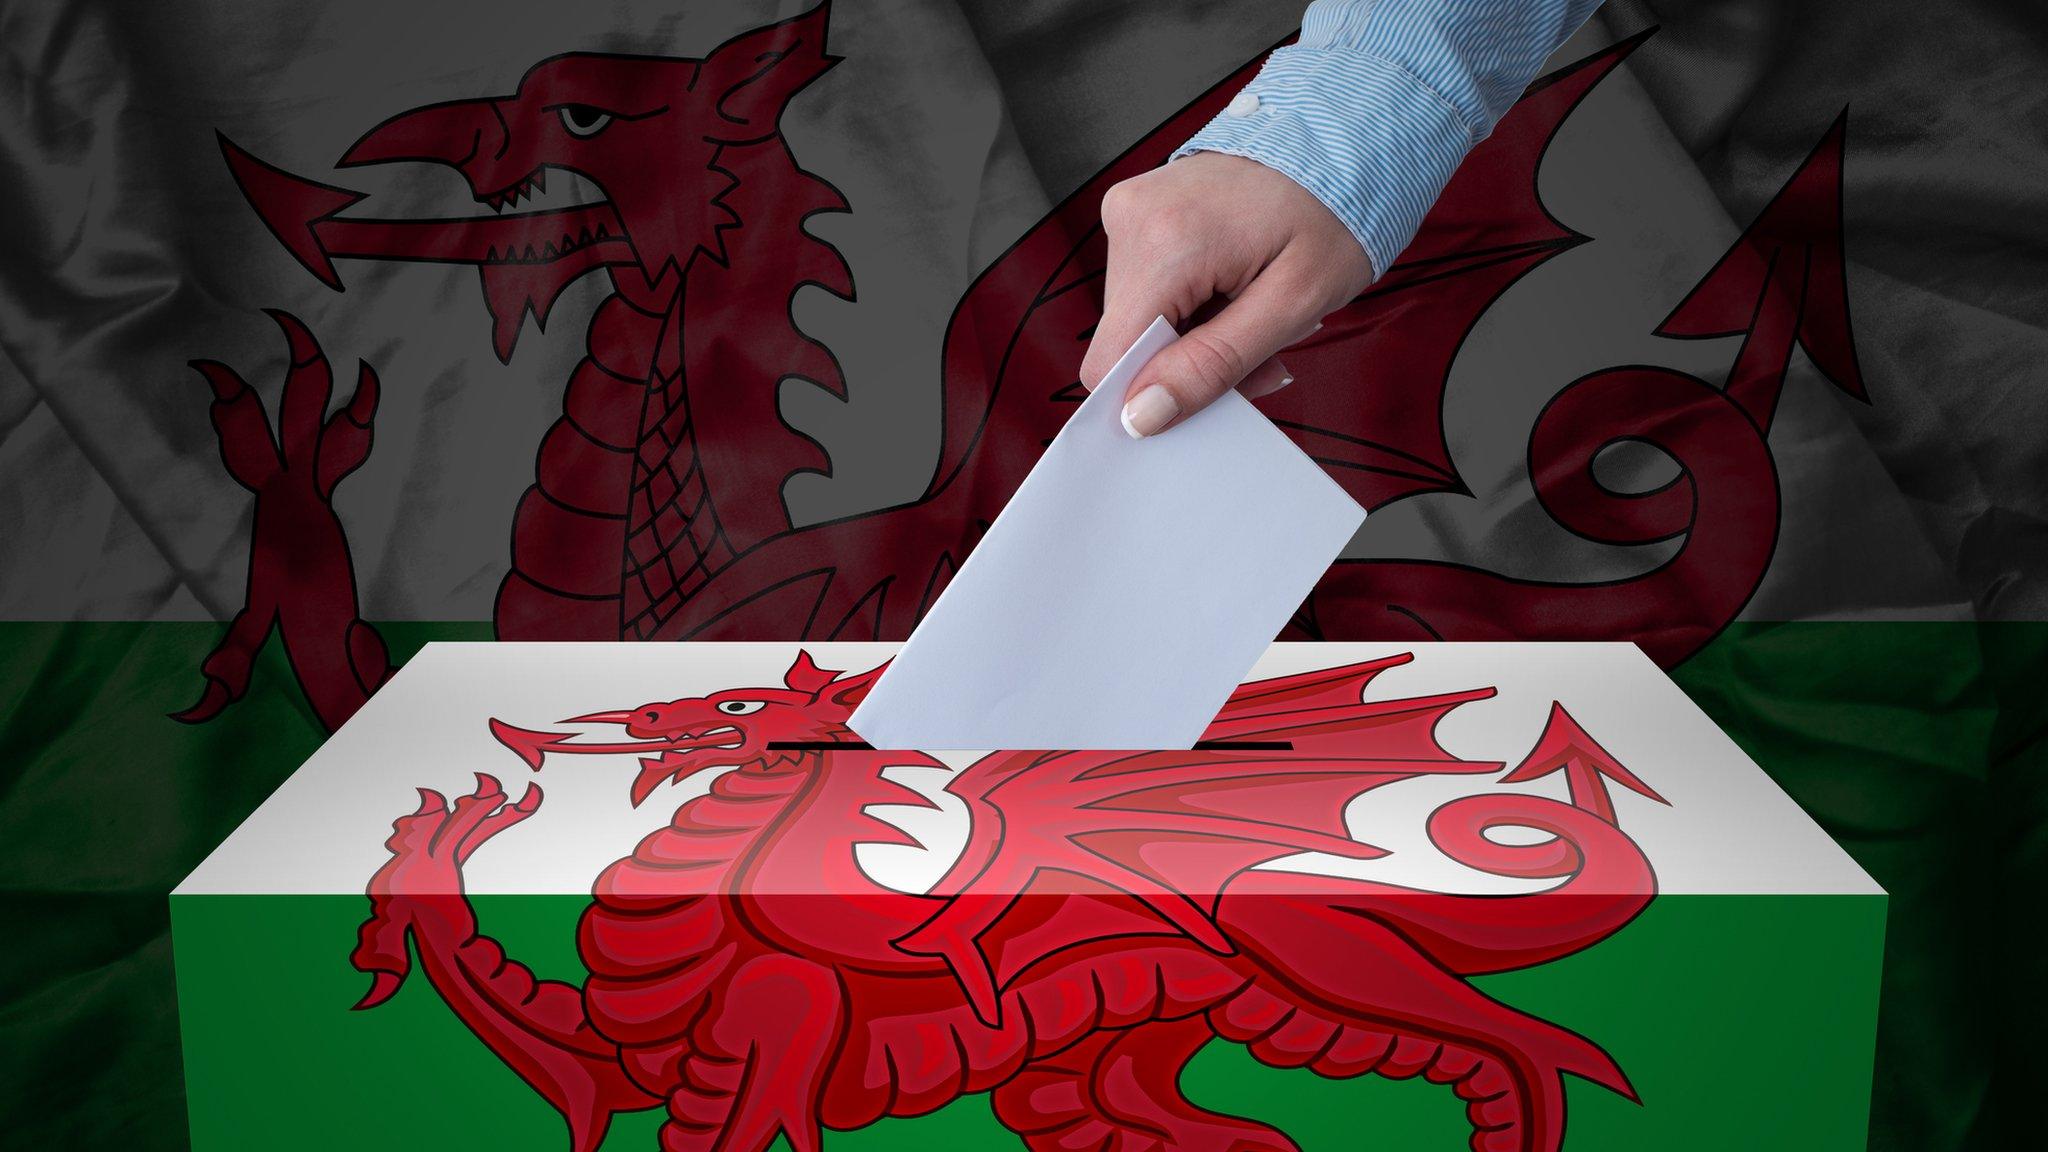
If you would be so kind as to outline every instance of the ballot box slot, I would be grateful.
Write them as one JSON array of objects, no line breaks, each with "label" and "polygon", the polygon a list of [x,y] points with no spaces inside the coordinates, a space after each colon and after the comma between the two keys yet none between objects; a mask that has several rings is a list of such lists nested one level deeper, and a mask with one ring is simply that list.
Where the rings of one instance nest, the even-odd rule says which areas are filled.
[{"label": "ballot box slot", "polygon": [[[773,751],[873,751],[872,745],[861,741],[769,741],[767,749]],[[1292,741],[1199,741],[1193,747],[1196,751],[1243,751],[1286,752],[1294,750]]]}]

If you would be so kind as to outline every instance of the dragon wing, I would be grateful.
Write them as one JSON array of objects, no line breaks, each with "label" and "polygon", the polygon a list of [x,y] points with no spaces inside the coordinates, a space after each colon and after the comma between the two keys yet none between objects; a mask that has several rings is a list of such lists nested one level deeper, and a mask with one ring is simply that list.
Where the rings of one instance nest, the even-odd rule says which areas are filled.
[{"label": "dragon wing", "polygon": [[[1538,196],[1537,169],[1558,127],[1582,98],[1647,36],[1645,32],[1536,81],[1462,164],[1401,258],[1365,293],[1325,320],[1323,329],[1282,355],[1300,386],[1272,395],[1259,405],[1369,509],[1421,492],[1463,490],[1450,459],[1441,418],[1443,395],[1452,361],[1470,328],[1512,282],[1550,257],[1585,240],[1550,216]],[[994,477],[1002,494],[1011,491],[1082,396],[1077,373],[1099,313],[1107,248],[1100,225],[1101,199],[1112,185],[1160,165],[1253,78],[1267,56],[1263,52],[1175,114],[1058,206],[976,280],[957,307],[946,337],[942,456],[931,491],[942,490],[972,457],[977,486]]]},{"label": "dragon wing", "polygon": [[[794,621],[813,639],[887,639],[907,636],[1083,396],[1078,370],[1101,310],[1106,246],[1100,226],[1101,197],[1115,183],[1160,165],[1257,73],[1263,52],[1174,115],[1062,202],[977,278],[956,307],[944,341],[941,457],[925,495],[914,504],[795,529],[767,539],[712,576],[655,638],[740,639],[789,634]],[[1538,197],[1536,173],[1551,137],[1577,103],[1648,33],[1624,41],[1537,81],[1461,166],[1401,260],[1359,298],[1327,319],[1323,330],[1283,354],[1299,385],[1258,401],[1261,407],[1363,504],[1374,509],[1418,492],[1463,490],[1451,462],[1440,414],[1449,368],[1468,330],[1515,278],[1583,239],[1550,217]]]},{"label": "dragon wing", "polygon": [[1535,81],[1455,173],[1413,240],[1391,269],[1349,305],[1324,320],[1324,328],[1282,355],[1298,385],[1260,400],[1259,406],[1369,510],[1424,491],[1465,491],[1452,463],[1442,420],[1444,396],[1454,359],[1473,326],[1514,282],[1546,260],[1586,240],[1550,216],[1538,193],[1538,169],[1555,133],[1579,101],[1648,35],[1646,31]]},{"label": "dragon wing", "polygon": [[[1457,705],[1493,695],[1492,688],[1403,699],[1365,702],[1363,690],[1379,672],[1412,659],[1405,655],[1247,684],[1232,695],[1196,749],[1171,751],[1035,751],[993,753],[963,770],[947,788],[966,803],[974,819],[969,845],[931,894],[948,901],[931,919],[896,942],[899,950],[944,958],[985,1020],[997,1019],[1001,986],[1033,962],[1068,947],[1114,935],[1183,934],[1220,953],[1232,950],[1213,920],[1217,897],[1231,878],[1250,867],[1305,851],[1366,860],[1386,853],[1350,837],[1344,815],[1349,802],[1374,787],[1423,774],[1496,772],[1503,764],[1460,760],[1436,743],[1437,722]],[[1081,901],[1058,899],[1077,892],[1109,898]]]}]

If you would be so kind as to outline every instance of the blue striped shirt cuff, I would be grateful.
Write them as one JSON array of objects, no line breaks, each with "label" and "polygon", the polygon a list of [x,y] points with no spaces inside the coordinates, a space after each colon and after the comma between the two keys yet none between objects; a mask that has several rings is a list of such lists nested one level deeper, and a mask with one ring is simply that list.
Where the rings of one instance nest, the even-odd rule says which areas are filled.
[{"label": "blue striped shirt cuff", "polygon": [[1444,98],[1395,62],[1355,51],[1296,46],[1276,50],[1246,90],[1259,99],[1249,115],[1220,114],[1173,154],[1172,160],[1200,151],[1232,154],[1259,162],[1293,179],[1330,209],[1363,247],[1377,276],[1383,275],[1413,238],[1425,215],[1479,136]]}]

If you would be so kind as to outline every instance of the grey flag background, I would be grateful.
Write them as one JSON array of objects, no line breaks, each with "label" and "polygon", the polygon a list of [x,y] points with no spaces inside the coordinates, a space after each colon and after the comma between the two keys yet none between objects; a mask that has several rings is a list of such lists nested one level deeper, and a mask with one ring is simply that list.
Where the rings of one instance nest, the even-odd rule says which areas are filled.
[{"label": "grey flag background", "polygon": [[[482,297],[470,268],[343,261],[344,294],[315,283],[262,229],[220,162],[215,131],[286,169],[319,175],[363,132],[389,115],[430,101],[508,92],[530,64],[567,48],[692,54],[805,4],[554,6],[522,11],[366,1],[344,5],[27,5],[7,18],[23,114],[0,127],[10,165],[0,350],[0,617],[50,619],[222,619],[238,604],[251,502],[218,465],[193,356],[233,363],[275,402],[283,352],[262,306],[305,317],[338,365],[365,358],[386,381],[374,456],[339,493],[369,620],[484,620],[507,563],[511,515],[575,359],[602,278],[586,278],[557,305],[544,337],[528,327],[509,367],[491,356]],[[1656,22],[1667,26],[1568,120],[1541,171],[1546,206],[1591,240],[1524,277],[1488,314],[1457,362],[1444,407],[1454,462],[1476,495],[1424,494],[1376,514],[1351,554],[1449,558],[1535,579],[1605,580],[1655,567],[1676,544],[1610,549],[1559,530],[1530,496],[1523,456],[1541,405],[1581,373],[1628,362],[1666,365],[1717,378],[1739,341],[1673,341],[1650,334],[1790,173],[1844,105],[1851,109],[1846,195],[1852,300],[1872,404],[1852,402],[1799,363],[1772,433],[1786,508],[1777,561],[1746,615],[1754,620],[1857,616],[2040,618],[2048,607],[2028,560],[2044,549],[2041,427],[2039,249],[2028,250],[2045,120],[2020,44],[1990,11],[1914,5],[1614,5],[1559,53],[1562,61]],[[1208,85],[1294,28],[1293,4],[839,2],[829,46],[846,60],[792,104],[783,126],[800,161],[843,191],[853,211],[812,222],[853,267],[855,302],[806,289],[794,311],[842,362],[849,399],[786,384],[784,417],[831,451],[833,475],[795,477],[784,494],[799,523],[904,502],[920,493],[936,461],[939,349],[950,310],[972,277],[1062,197]],[[343,174],[379,212],[456,215],[474,208],[453,172],[399,164]],[[1670,465],[1647,450],[1602,461],[1609,482],[1624,488],[1662,483]],[[564,176],[550,194],[564,204],[586,190]]]},{"label": "grey flag background", "polygon": [[[485,621],[508,563],[512,515],[604,287],[589,277],[500,365],[473,269],[343,261],[344,293],[322,287],[267,234],[227,174],[215,133],[282,167],[321,178],[353,140],[389,115],[433,101],[507,93],[532,63],[569,49],[699,55],[736,32],[805,10],[810,0],[593,4],[0,0],[0,621],[200,622],[190,652],[97,672],[3,680],[0,913],[28,939],[0,970],[0,1123],[54,1147],[182,1147],[162,892],[262,795],[260,700],[190,737],[202,758],[159,762],[155,733],[106,719],[174,678],[176,703],[149,702],[152,724],[197,689],[196,661],[241,601],[252,500],[223,472],[194,356],[235,364],[275,409],[286,357],[265,306],[303,316],[343,374],[361,357],[385,382],[373,455],[337,495],[371,622]],[[1353,555],[1447,558],[1521,576],[1584,582],[1648,570],[1678,544],[1604,548],[1560,530],[1530,496],[1525,457],[1536,412],[1581,373],[1638,362],[1721,378],[1737,341],[1669,341],[1651,333],[1782,185],[1845,106],[1848,281],[1869,404],[1848,399],[1797,356],[1769,439],[1784,493],[1776,560],[1744,615],[1750,620],[2044,621],[2048,608],[2048,16],[2022,3],[1612,0],[1556,58],[1563,62],[1655,24],[1661,29],[1572,114],[1547,155],[1540,190],[1554,216],[1590,239],[1519,280],[1465,343],[1444,402],[1452,460],[1474,494],[1419,495],[1374,514]],[[1207,87],[1296,28],[1302,0],[835,0],[828,47],[846,60],[794,100],[781,123],[799,161],[842,191],[852,211],[811,221],[851,264],[857,300],[806,290],[794,312],[844,367],[848,400],[786,384],[782,414],[830,450],[833,475],[797,477],[784,494],[800,523],[907,501],[924,489],[938,452],[939,354],[948,315],[971,280],[1048,209]],[[1909,745],[1913,783],[1880,796],[1881,774],[1813,777],[1794,796],[1879,831],[1852,850],[1895,895],[1873,1146],[1905,1150],[2000,1147],[1982,1119],[1997,1088],[2029,1108],[2038,1086],[2039,987],[2007,929],[2039,902],[2048,808],[2036,789],[1996,801],[1976,783],[2045,763],[1991,752],[2040,736],[1978,693],[1904,667],[1853,666],[1812,699],[1717,702],[1761,728],[1833,723],[1860,759]],[[473,212],[458,177],[442,168],[394,165],[339,174],[394,214]],[[1599,464],[1606,483],[1630,491],[1667,480],[1669,461],[1623,447]],[[1760,1055],[1756,1069],[1702,1069],[1702,1075],[1797,1074]],[[1927,697],[1916,712],[1883,695],[1893,681]],[[2021,665],[2009,678],[2037,698],[2039,665]]]}]

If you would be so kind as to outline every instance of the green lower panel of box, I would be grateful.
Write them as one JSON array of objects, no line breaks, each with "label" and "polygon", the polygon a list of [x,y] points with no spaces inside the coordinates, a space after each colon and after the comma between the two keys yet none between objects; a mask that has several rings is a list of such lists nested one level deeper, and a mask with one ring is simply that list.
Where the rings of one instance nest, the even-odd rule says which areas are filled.
[{"label": "green lower panel of box", "polygon": [[[1598,1149],[1861,1149],[1864,1143],[1885,908],[1883,895],[1663,895],[1603,941],[1551,962],[1467,981],[1506,1012],[1582,1041],[1620,1070],[1640,1102],[1578,1075],[1564,1074],[1561,1114],[1532,1120],[1512,1063],[1481,1044],[1429,1043],[1426,1035],[1373,1040],[1360,1015],[1348,1027],[1320,1028],[1303,1009],[1277,1012],[1262,997],[1333,995],[1329,989],[1202,988],[1210,1007],[1175,1020],[1114,1027],[1157,989],[1118,986],[1117,975],[1155,971],[1145,937],[1128,937],[1068,991],[1070,1020],[1049,1000],[992,1026],[978,1018],[959,982],[914,979],[886,1012],[887,978],[820,964],[833,995],[864,998],[858,1031],[835,1027],[803,973],[731,965],[703,981],[647,979],[631,985],[649,1032],[684,1032],[664,1012],[718,1010],[747,995],[773,1057],[745,1068],[636,1067],[640,1080],[676,1079],[670,1099],[625,1100],[603,1135],[603,1150],[708,1146],[751,1127],[787,1148],[778,1113],[808,1070],[865,1060],[867,1074],[845,1078],[812,1116],[928,1101],[931,1111],[822,1132],[828,1150],[1024,1148],[1016,1127],[1041,1127],[1033,1146],[1258,1147],[1432,1149],[1482,1147]],[[180,895],[172,901],[192,1140],[198,1152],[253,1148],[571,1150],[568,1120],[536,1083],[560,1092],[560,1069],[517,1068],[492,1049],[491,988],[418,954],[376,1007],[351,1011],[373,983],[351,960],[371,904],[364,896]],[[576,942],[588,899],[553,895],[474,897],[475,925],[547,984],[523,1006],[554,1026],[573,1019],[589,979]],[[966,1093],[950,1022],[978,1035],[1066,1029],[1072,1042],[1028,1061],[999,1053]],[[599,1064],[609,1042],[585,1031],[559,1059]],[[516,981],[516,971],[485,962],[468,975]],[[1320,963],[1365,964],[1362,954],[1304,962],[1307,984]],[[589,1082],[634,1082],[616,1063]],[[606,1018],[631,1017],[615,999]],[[736,1108],[761,1113],[737,1124]]]}]

